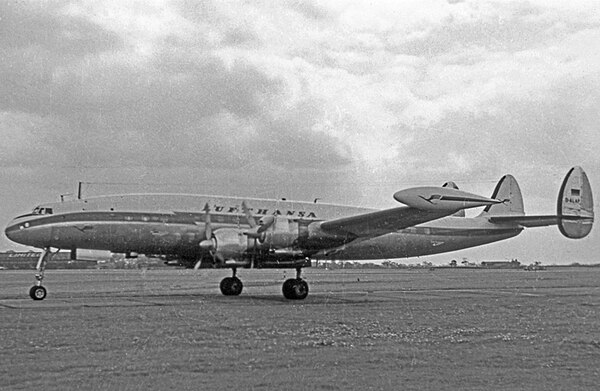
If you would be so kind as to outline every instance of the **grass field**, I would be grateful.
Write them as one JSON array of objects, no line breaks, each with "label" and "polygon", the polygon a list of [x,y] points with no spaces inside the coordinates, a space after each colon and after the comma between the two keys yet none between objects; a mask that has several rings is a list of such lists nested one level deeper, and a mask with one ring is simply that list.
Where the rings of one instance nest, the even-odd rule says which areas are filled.
[{"label": "grass field", "polygon": [[286,301],[281,294],[282,281],[294,275],[293,271],[239,271],[245,287],[240,297],[223,297],[217,285],[229,273],[223,270],[75,271],[49,270],[44,281],[49,293],[45,301],[33,302],[26,293],[33,282],[33,272],[0,271],[0,390],[124,389],[128,390],[205,389],[386,390],[597,390],[600,383],[600,270],[596,268],[570,268],[531,272],[516,270],[474,270],[460,269],[375,271],[305,270],[311,291],[306,301]]}]

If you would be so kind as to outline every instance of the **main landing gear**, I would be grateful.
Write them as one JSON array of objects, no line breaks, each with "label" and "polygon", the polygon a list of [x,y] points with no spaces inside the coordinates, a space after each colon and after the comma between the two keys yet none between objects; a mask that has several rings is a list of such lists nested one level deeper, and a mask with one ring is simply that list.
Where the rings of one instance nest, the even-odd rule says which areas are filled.
[{"label": "main landing gear", "polygon": [[282,290],[283,294],[286,299],[295,300],[302,300],[306,298],[308,294],[309,290],[308,284],[305,280],[301,279],[301,267],[296,268],[297,275],[295,279],[288,279],[283,283]]},{"label": "main landing gear", "polygon": [[[291,300],[302,300],[306,298],[309,292],[308,283],[301,278],[301,269],[299,266],[296,270],[297,274],[296,278],[288,279],[283,283],[282,291],[285,298]],[[220,284],[220,289],[223,295],[228,296],[235,296],[240,295],[243,289],[243,283],[236,275],[237,268],[232,268],[233,273],[232,277],[227,277],[222,280]]]},{"label": "main landing gear", "polygon": [[46,247],[41,254],[36,267],[37,272],[35,276],[36,280],[36,284],[29,290],[30,297],[34,300],[42,300],[46,297],[47,293],[46,289],[42,285],[45,270],[47,263],[53,255],[49,247]]},{"label": "main landing gear", "polygon": [[228,296],[237,296],[242,292],[243,288],[243,284],[240,279],[236,277],[236,273],[237,269],[233,268],[233,277],[227,277],[222,280],[220,284],[220,289],[223,295]]}]

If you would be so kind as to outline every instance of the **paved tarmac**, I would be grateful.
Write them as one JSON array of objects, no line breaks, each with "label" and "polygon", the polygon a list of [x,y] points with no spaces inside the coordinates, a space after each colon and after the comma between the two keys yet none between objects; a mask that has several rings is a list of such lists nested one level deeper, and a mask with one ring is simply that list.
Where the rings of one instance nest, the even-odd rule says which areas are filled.
[{"label": "paved tarmac", "polygon": [[49,296],[43,301],[32,301],[27,293],[34,280],[32,271],[0,271],[0,389],[215,389],[231,388],[265,390],[286,388],[339,390],[354,389],[468,389],[596,389],[600,381],[600,268],[570,268],[531,272],[516,270],[454,269],[426,270],[338,270],[306,269],[304,274],[310,285],[310,294],[305,301],[288,301],[280,294],[282,281],[295,275],[293,270],[239,270],[245,289],[239,297],[222,297],[218,287],[220,280],[230,274],[225,270],[139,270],[47,271],[45,283]]}]

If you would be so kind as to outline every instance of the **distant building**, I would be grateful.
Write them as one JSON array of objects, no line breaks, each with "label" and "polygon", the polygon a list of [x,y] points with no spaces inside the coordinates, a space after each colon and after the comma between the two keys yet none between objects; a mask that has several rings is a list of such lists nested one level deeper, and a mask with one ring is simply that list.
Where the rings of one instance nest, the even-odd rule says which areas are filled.
[{"label": "distant building", "polygon": [[[23,269],[30,270],[36,268],[41,252],[30,251],[28,252],[20,252],[8,251],[6,252],[0,252],[0,268],[7,270]],[[70,260],[70,252],[60,252],[53,255],[52,259],[47,265],[46,269],[79,269],[92,268],[96,267],[96,261]]]},{"label": "distant building", "polygon": [[481,262],[481,267],[485,268],[500,269],[520,269],[521,267],[521,263],[516,259],[514,259],[510,261],[485,261]]}]

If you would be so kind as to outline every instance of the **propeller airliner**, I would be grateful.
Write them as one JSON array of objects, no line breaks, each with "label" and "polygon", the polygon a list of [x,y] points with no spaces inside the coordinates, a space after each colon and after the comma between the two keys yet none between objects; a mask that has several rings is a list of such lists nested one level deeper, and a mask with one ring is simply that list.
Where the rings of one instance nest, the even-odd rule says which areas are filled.
[{"label": "propeller airliner", "polygon": [[[524,228],[556,225],[565,237],[575,239],[586,237],[591,230],[594,218],[592,192],[587,176],[581,167],[573,167],[568,172],[559,191],[556,214],[531,216],[524,213],[522,194],[515,178],[509,175],[502,177],[490,198],[459,190],[452,181],[441,187],[415,187],[396,192],[393,197],[404,206],[382,210],[309,202],[196,195],[158,194],[134,194],[93,197],[45,204],[35,207],[32,212],[15,218],[5,229],[6,236],[14,242],[43,249],[37,264],[36,283],[29,291],[31,299],[42,300],[48,293],[42,285],[46,265],[54,253],[52,248],[70,250],[74,260],[78,249],[105,250],[129,255],[142,254],[162,257],[170,264],[196,268],[231,268],[232,276],[221,280],[220,289],[223,295],[239,295],[243,288],[242,282],[236,275],[237,268],[296,268],[296,277],[284,281],[282,289],[284,297],[291,300],[305,299],[309,291],[308,283],[301,277],[302,268],[311,266],[311,259],[364,260],[412,257],[459,250],[511,238],[522,232]],[[464,209],[483,207],[483,211],[476,217],[465,217]]]}]

